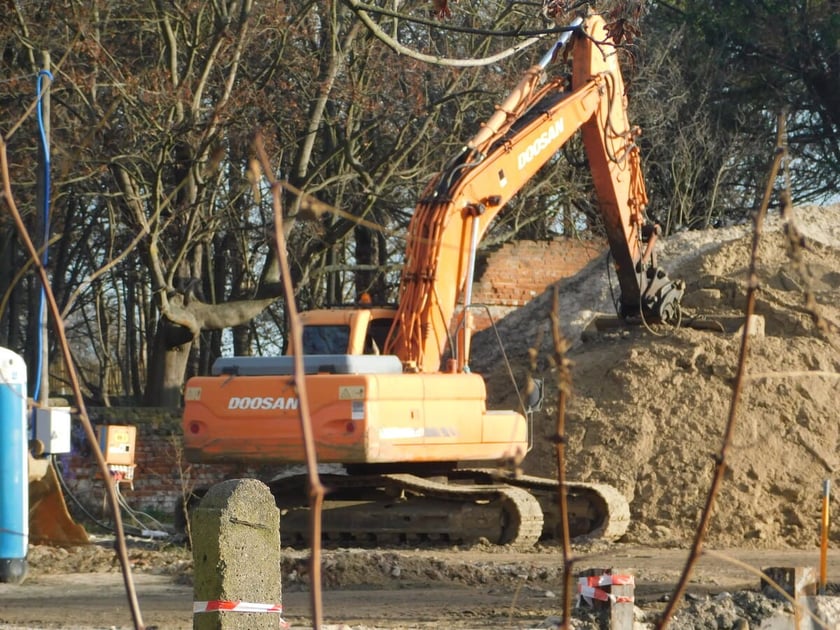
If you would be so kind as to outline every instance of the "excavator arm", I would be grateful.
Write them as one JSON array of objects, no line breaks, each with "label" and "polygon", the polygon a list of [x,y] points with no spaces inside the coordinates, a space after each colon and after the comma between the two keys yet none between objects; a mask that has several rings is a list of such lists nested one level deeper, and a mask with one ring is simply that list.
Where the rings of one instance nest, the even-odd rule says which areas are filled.
[{"label": "excavator arm", "polygon": [[[647,200],[634,133],[627,116],[623,82],[614,45],[609,40],[601,16],[592,16],[585,21],[578,20],[541,61],[528,70],[522,80],[479,131],[426,188],[411,220],[397,314],[384,351],[399,356],[409,371],[438,372],[447,346],[457,357],[444,371],[463,371],[469,354],[469,326],[461,326],[464,335],[456,342],[450,329],[458,303],[469,304],[475,255],[479,241],[510,199],[517,194],[575,133],[581,131],[621,291],[620,312],[624,317],[638,315],[671,321],[678,317],[682,283],[670,281],[664,272],[656,268],[651,253],[657,229],[646,221],[644,210]],[[573,61],[571,89],[563,78],[555,78],[540,86],[546,68],[565,46],[570,48]]]}]

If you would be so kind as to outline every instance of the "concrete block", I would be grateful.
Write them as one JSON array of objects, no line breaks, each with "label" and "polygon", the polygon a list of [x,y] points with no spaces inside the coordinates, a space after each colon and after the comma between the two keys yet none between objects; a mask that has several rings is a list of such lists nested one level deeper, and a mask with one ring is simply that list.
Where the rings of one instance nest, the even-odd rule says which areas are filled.
[{"label": "concrete block", "polygon": [[793,611],[784,610],[779,612],[761,622],[758,630],[840,630],[840,598],[825,596],[805,596],[797,600],[799,606]]},{"label": "concrete block", "polygon": [[[780,587],[786,594],[794,599],[796,603],[792,610],[784,610],[763,621],[760,627],[763,630],[811,630],[817,628],[840,629],[840,599],[835,597],[817,596],[818,579],[816,570],[812,567],[772,567],[762,569],[763,573]],[[767,579],[761,578],[761,590],[766,596],[778,599],[785,599]]]},{"label": "concrete block", "polygon": [[[212,487],[191,514],[191,527],[194,568],[194,589],[195,611],[193,624],[194,630],[276,630],[279,626],[279,606],[281,602],[281,569],[279,515],[273,496],[266,485],[256,479],[237,479],[223,482]],[[243,610],[260,612],[239,612]]]},{"label": "concrete block", "polygon": [[[796,599],[805,596],[814,596],[817,592],[817,575],[814,567],[768,567],[762,569],[762,573],[782,588],[787,595]],[[761,591],[765,596],[776,599],[786,599],[764,576],[761,580]]]}]

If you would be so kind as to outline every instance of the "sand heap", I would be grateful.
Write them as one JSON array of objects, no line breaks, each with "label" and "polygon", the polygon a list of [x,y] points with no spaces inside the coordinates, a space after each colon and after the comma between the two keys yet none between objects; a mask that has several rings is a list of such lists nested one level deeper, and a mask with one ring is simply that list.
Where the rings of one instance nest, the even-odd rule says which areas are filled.
[{"label": "sand heap", "polygon": [[[611,311],[609,284],[603,259],[560,285],[560,317],[571,348],[573,392],[567,408],[569,478],[613,484],[630,500],[632,520],[626,540],[646,544],[689,544],[705,502],[730,409],[741,341],[740,333],[640,327],[580,335],[595,313]],[[737,423],[733,444],[727,454],[728,469],[707,539],[712,546],[810,547],[818,544],[822,485],[840,469],[840,332],[840,206],[797,208],[794,224],[806,239],[799,264],[792,257],[781,219],[769,218],[761,238],[756,313],[764,318],[764,335],[750,338],[746,380],[737,410]],[[728,321],[743,314],[752,237],[752,224],[725,229],[683,233],[672,237],[660,246],[659,261],[672,277],[685,279],[684,317]],[[527,348],[539,348],[539,374],[546,379],[546,403],[535,420],[536,443],[524,466],[529,473],[554,475],[554,449],[544,437],[555,431],[557,390],[549,318],[553,292],[549,291],[497,324],[512,364],[520,378],[527,368]],[[516,406],[506,371],[491,330],[476,337],[473,368],[487,376],[492,406]],[[832,500],[832,512],[839,515],[840,500]]]}]

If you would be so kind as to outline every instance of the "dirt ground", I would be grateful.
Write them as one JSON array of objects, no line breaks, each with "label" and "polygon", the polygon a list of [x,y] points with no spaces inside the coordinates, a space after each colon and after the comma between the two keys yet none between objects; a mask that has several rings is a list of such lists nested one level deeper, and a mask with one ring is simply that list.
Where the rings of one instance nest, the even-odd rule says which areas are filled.
[{"label": "dirt ground", "polygon": [[[641,326],[596,332],[585,328],[597,313],[610,313],[612,303],[603,260],[594,262],[577,276],[559,284],[560,321],[571,346],[571,393],[567,410],[568,478],[614,485],[629,499],[632,519],[627,534],[617,543],[577,541],[575,568],[599,567],[631,572],[636,576],[637,622],[652,624],[681,572],[701,514],[732,406],[732,392],[742,340],[736,326],[743,313],[753,226],[747,225],[706,232],[683,232],[659,244],[659,261],[671,277],[686,280],[683,326],[677,330]],[[836,401],[840,392],[840,332],[840,206],[797,208],[793,233],[776,217],[768,221],[760,243],[756,313],[763,318],[763,334],[749,339],[745,381],[735,412],[733,442],[726,454],[727,470],[707,536],[708,553],[697,568],[673,628],[755,627],[784,605],[758,593],[757,569],[774,566],[817,566],[822,485],[840,466]],[[561,610],[562,556],[556,547],[539,547],[528,553],[482,546],[465,549],[330,550],[324,554],[325,621],[353,628],[551,628]],[[107,543],[69,550],[32,547],[30,577],[23,585],[0,585],[0,628],[120,628],[133,626],[113,552]],[[554,292],[548,291],[497,325],[517,379],[527,370],[529,348],[536,349],[538,375],[546,379],[546,402],[535,420],[535,446],[523,465],[528,473],[555,475],[555,452],[547,437],[556,431],[557,391],[549,317]],[[191,627],[191,559],[186,549],[136,542],[131,553],[145,624],[175,629]],[[475,338],[472,368],[487,376],[490,401],[497,407],[517,404],[493,332],[487,330]],[[295,627],[310,627],[305,551],[284,552],[284,618]],[[575,628],[598,628],[604,624],[585,606],[575,610]],[[828,580],[840,582],[840,553],[832,535]],[[694,321],[725,323],[722,333],[691,328]],[[839,501],[833,493],[830,510],[836,515]]]},{"label": "dirt ground", "polygon": [[[324,551],[324,620],[328,627],[351,630],[450,628],[457,630],[492,627],[516,629],[556,627],[562,606],[562,554],[557,547],[541,547],[527,553],[483,546],[464,549],[452,548],[429,550],[400,549],[382,550],[341,549]],[[109,539],[96,544],[67,550],[33,546],[30,555],[30,575],[22,585],[0,584],[0,630],[30,628],[88,630],[133,628],[122,578]],[[759,578],[753,571],[770,566],[818,566],[818,549],[709,551],[696,567],[686,599],[670,627],[679,629],[721,627],[732,628],[742,619],[756,629],[761,619],[786,608],[784,603],[758,593]],[[134,582],[145,626],[176,630],[192,628],[191,556],[185,548],[130,540]],[[632,544],[603,544],[575,545],[576,568],[608,567],[635,575],[637,618],[641,628],[652,628],[684,566],[688,550],[671,547],[645,547]],[[283,553],[283,619],[293,628],[311,628],[311,595],[306,578],[307,552],[289,549]],[[598,613],[584,602],[574,610],[575,628],[607,627]],[[832,550],[829,563],[831,584],[840,581],[840,553]]]}]

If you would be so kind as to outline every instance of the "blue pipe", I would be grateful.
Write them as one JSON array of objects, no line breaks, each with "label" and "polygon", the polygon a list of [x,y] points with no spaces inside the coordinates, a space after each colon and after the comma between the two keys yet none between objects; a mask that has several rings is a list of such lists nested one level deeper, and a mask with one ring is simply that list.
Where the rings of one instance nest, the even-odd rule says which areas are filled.
[{"label": "blue pipe", "polygon": [[26,365],[22,357],[5,348],[0,348],[0,582],[19,583],[25,579],[27,571],[27,556],[29,536],[28,507],[27,393]]},{"label": "blue pipe", "polygon": [[[43,203],[42,210],[43,240],[42,265],[46,268],[48,261],[48,249],[50,229],[51,166],[50,147],[49,140],[46,135],[42,104],[43,100],[42,83],[47,78],[51,84],[54,76],[47,70],[42,70],[38,73],[37,82],[37,116],[43,160]],[[35,381],[33,391],[33,399],[37,401],[40,395],[42,366],[43,342],[41,331],[45,323],[46,311],[46,294],[43,286],[40,293],[36,350],[36,360]]]}]

